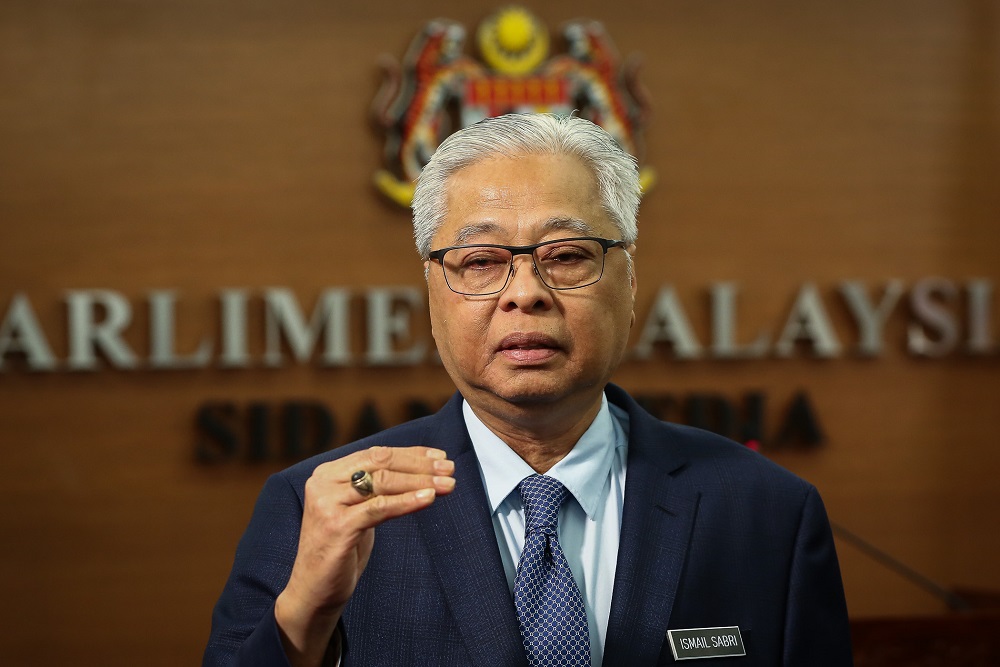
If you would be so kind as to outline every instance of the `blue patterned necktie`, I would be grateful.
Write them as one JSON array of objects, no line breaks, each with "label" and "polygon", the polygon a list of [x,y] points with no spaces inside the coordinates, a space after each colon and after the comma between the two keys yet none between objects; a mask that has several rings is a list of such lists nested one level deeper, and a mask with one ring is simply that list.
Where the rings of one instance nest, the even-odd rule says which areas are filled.
[{"label": "blue patterned necktie", "polygon": [[563,666],[568,667],[591,667],[588,620],[582,596],[575,582],[556,533],[559,509],[568,494],[567,490],[557,479],[537,474],[523,479],[519,486],[525,513],[525,541],[514,584],[514,599],[528,663],[533,667]]}]

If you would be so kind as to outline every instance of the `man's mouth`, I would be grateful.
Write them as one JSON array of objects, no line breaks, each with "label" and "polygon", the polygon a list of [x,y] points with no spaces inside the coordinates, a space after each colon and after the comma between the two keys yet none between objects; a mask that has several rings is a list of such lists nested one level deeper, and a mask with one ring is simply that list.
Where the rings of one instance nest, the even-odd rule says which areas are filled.
[{"label": "man's mouth", "polygon": [[497,350],[499,354],[511,361],[519,363],[540,363],[548,360],[560,351],[561,347],[554,338],[540,333],[526,333],[520,332],[507,335],[501,340]]}]

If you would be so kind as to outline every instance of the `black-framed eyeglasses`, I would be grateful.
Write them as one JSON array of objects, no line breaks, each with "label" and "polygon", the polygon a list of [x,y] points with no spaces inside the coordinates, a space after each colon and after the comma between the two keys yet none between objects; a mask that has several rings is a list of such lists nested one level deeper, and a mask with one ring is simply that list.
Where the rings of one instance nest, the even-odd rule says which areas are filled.
[{"label": "black-framed eyeglasses", "polygon": [[567,290],[585,287],[597,282],[602,278],[607,251],[615,247],[625,247],[625,241],[591,237],[576,237],[553,240],[526,246],[509,246],[493,244],[481,244],[447,247],[430,252],[428,258],[441,264],[447,286],[456,293],[471,296],[483,296],[496,294],[504,290],[514,272],[513,258],[518,255],[531,255],[535,273],[547,287],[556,290]]}]

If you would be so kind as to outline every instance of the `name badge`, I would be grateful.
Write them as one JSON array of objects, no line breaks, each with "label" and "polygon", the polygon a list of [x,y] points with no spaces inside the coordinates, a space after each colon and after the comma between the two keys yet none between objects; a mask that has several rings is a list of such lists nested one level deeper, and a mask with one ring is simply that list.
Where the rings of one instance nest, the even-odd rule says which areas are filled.
[{"label": "name badge", "polygon": [[739,626],[668,630],[667,634],[674,659],[678,661],[682,660],[719,657],[737,657],[746,655],[740,631]]}]

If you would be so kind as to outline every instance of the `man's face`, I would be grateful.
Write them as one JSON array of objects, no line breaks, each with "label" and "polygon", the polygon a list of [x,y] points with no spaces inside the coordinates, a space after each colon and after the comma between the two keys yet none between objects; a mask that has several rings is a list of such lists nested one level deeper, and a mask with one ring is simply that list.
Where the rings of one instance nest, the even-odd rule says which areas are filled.
[{"label": "man's face", "polygon": [[[433,335],[445,367],[463,395],[475,406],[487,401],[496,406],[496,399],[525,406],[563,401],[591,408],[622,358],[634,316],[635,281],[628,269],[625,249],[613,248],[607,252],[603,277],[594,285],[560,292],[546,287],[532,270],[531,255],[515,256],[515,272],[503,292],[488,296],[463,296],[448,289],[439,263],[429,267],[429,303]],[[447,185],[447,214],[432,243],[432,248],[482,243],[525,245],[574,236],[594,236],[617,240],[621,235],[602,207],[595,177],[582,161],[572,156],[532,155],[515,158],[494,158],[466,167],[452,176]]]}]

